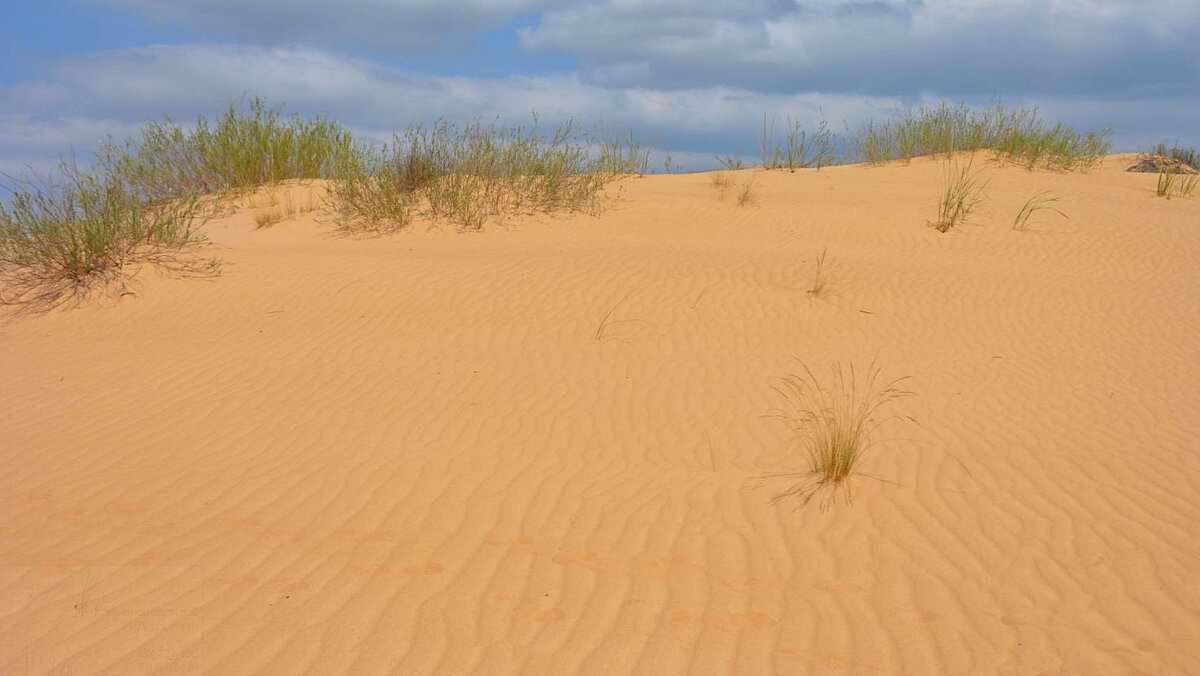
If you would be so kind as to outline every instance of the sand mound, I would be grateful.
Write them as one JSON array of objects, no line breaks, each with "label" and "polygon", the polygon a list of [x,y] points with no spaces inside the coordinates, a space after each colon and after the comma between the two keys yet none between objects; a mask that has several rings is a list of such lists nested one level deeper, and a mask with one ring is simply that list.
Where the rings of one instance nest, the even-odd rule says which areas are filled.
[{"label": "sand mound", "polygon": [[1154,153],[1138,154],[1137,162],[1125,169],[1129,172],[1146,173],[1159,173],[1163,171],[1174,174],[1197,174],[1196,170],[1185,162],[1166,156]]},{"label": "sand mound", "polygon": [[[754,180],[755,200],[745,208],[701,174],[623,180],[619,200],[601,216],[526,219],[472,234],[420,227],[382,240],[337,238],[318,210],[258,228],[254,206],[206,227],[226,265],[217,279],[179,279],[144,271],[133,294],[0,323],[0,673],[429,674],[1186,674],[1200,664],[1200,441],[1199,200],[1155,198],[1153,178],[1124,172],[1132,157],[1118,155],[1087,176],[987,165],[986,200],[965,224],[943,235],[932,230],[941,163],[731,174],[739,186]],[[920,422],[888,421],[852,481],[853,504],[770,502],[781,486],[764,475],[804,470],[802,454],[770,413],[780,402],[772,387],[800,358],[820,374],[831,362],[876,363],[915,390],[887,412]],[[1041,210],[1022,233],[1009,227],[1026,200],[1047,190],[1069,219]],[[823,250],[829,293],[806,293]],[[293,185],[299,203],[320,185]]]}]

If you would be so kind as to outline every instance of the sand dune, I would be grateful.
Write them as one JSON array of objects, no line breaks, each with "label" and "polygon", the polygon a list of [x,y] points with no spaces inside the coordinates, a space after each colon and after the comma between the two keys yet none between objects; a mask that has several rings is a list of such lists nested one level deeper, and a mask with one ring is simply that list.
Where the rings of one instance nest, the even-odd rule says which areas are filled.
[{"label": "sand dune", "polygon": [[[1121,171],[1133,158],[1119,155],[1085,176],[988,165],[986,199],[968,223],[942,235],[929,228],[942,166],[935,162],[735,175],[756,185],[757,202],[742,208],[698,174],[622,180],[617,200],[600,216],[522,218],[472,234],[422,226],[382,239],[341,238],[318,211],[259,230],[249,208],[205,226],[226,268],[213,280],[179,279],[143,270],[128,294],[49,314],[10,316],[0,326],[0,672],[7,674],[261,673],[532,674],[1188,674],[1200,666],[1200,350],[1200,199],[1157,199],[1152,176]],[[805,362],[821,373],[834,360],[864,365],[877,357],[886,377],[910,375],[916,393],[893,408],[919,423],[888,422],[852,484],[853,504],[770,502],[779,485],[761,477],[806,467],[786,428],[766,415],[780,403],[771,383]],[[1009,226],[1029,196],[1053,190],[1069,219],[1039,211],[1025,233]],[[826,250],[832,292],[820,299],[805,292],[819,254]],[[286,187],[301,202],[322,189],[316,183]]]}]

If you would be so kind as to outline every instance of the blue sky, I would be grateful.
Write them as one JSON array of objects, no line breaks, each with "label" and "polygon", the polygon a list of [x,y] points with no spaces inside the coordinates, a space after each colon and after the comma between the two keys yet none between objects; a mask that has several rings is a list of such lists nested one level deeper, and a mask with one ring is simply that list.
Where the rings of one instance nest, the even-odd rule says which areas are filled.
[{"label": "blue sky", "polygon": [[288,111],[327,114],[362,134],[382,138],[413,123],[495,117],[523,124],[535,109],[544,125],[568,119],[631,128],[687,168],[707,168],[714,153],[755,155],[756,132],[764,113],[854,127],[908,105],[946,100],[984,106],[997,94],[1010,106],[1039,105],[1044,117],[1083,128],[1113,127],[1116,150],[1138,150],[1162,138],[1200,147],[1200,2],[1193,0],[343,0],[5,0],[0,27],[0,171],[15,174],[47,169],[64,153],[86,154],[103,136],[133,134],[145,120],[215,114],[243,92],[287,105]]}]

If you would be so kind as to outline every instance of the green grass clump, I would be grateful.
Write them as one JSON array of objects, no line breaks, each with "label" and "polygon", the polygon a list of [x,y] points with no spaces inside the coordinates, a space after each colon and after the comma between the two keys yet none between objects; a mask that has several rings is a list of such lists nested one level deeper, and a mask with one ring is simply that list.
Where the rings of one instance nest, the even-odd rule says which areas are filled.
[{"label": "green grass clump", "polygon": [[523,127],[505,128],[475,122],[461,127],[444,121],[431,128],[414,127],[393,137],[392,143],[359,155],[354,162],[343,165],[340,177],[330,189],[332,204],[339,211],[342,228],[352,231],[388,230],[405,227],[418,212],[452,222],[465,229],[480,229],[489,218],[540,212],[593,211],[599,207],[602,188],[620,173],[614,169],[631,156],[601,152],[598,160],[592,157],[589,144],[578,135],[570,122],[560,126],[549,139]]},{"label": "green grass clump", "polygon": [[881,409],[899,399],[914,394],[902,386],[907,377],[882,383],[880,379],[881,370],[873,360],[861,382],[852,364],[845,368],[836,363],[832,369],[832,381],[824,387],[809,367],[801,362],[802,371],[783,377],[775,388],[785,401],[783,407],[776,410],[776,416],[791,427],[809,462],[809,472],[805,478],[774,497],[775,501],[796,496],[804,505],[822,488],[839,488],[855,472],[857,464],[868,450],[877,427],[891,417],[879,418]]},{"label": "green grass clump", "polygon": [[804,129],[798,120],[787,117],[783,143],[778,143],[775,137],[775,116],[769,117],[764,113],[759,145],[760,157],[764,169],[787,169],[793,171],[800,168],[820,168],[834,162],[834,136],[823,119],[812,133]]},{"label": "green grass clump", "polygon": [[654,144],[645,145],[633,134],[632,130],[628,131],[624,139],[607,139],[601,125],[599,147],[599,152],[596,162],[595,170],[618,175],[641,175],[647,172]]},{"label": "green grass clump", "polygon": [[142,261],[193,268],[176,257],[186,247],[205,241],[195,228],[201,205],[195,196],[151,204],[142,201],[136,191],[114,176],[82,171],[72,163],[64,161],[58,175],[45,181],[21,181],[11,188],[9,200],[0,204],[0,278],[4,283],[0,292],[0,302],[11,304],[42,304],[52,306],[69,297],[82,294],[95,282],[116,277],[128,263]]},{"label": "green grass clump", "polygon": [[1057,213],[1065,218],[1069,218],[1062,211],[1055,207],[1051,206],[1051,203],[1059,201],[1058,196],[1053,196],[1048,192],[1042,192],[1030,198],[1023,206],[1016,216],[1012,226],[1012,230],[1025,231],[1028,227],[1028,222],[1031,216],[1038,211],[1043,210],[1048,210]]},{"label": "green grass clump", "polygon": [[946,232],[966,219],[970,213],[982,200],[982,192],[986,184],[980,178],[980,172],[972,172],[972,160],[962,164],[955,160],[948,160],[945,165],[944,179],[939,199],[938,219],[932,224],[939,232]]},{"label": "green grass clump", "polygon": [[1194,194],[1197,184],[1200,180],[1200,176],[1193,174],[1185,174],[1177,173],[1164,166],[1159,172],[1156,192],[1158,196],[1168,199],[1175,197],[1188,197]]},{"label": "green grass clump", "polygon": [[334,177],[340,167],[359,151],[347,130],[338,123],[322,118],[282,117],[282,108],[268,108],[260,98],[254,98],[244,112],[233,102],[212,124],[203,116],[192,126],[185,126],[170,120],[147,122],[138,135],[119,145],[110,138],[102,143],[96,154],[96,164],[101,172],[118,178],[145,201],[179,198],[198,193],[212,194],[247,189],[291,179]]},{"label": "green grass clump", "polygon": [[882,123],[870,122],[851,142],[857,160],[875,164],[896,160],[908,161],[918,156],[949,155],[965,151],[990,150],[996,157],[1032,168],[1039,166],[1057,170],[1082,171],[1096,167],[1111,148],[1109,129],[1079,132],[1060,124],[1049,125],[1040,118],[1037,107],[1009,111],[1001,102],[979,112],[964,106],[951,106],[944,102],[936,107],[923,106],[907,110]]}]

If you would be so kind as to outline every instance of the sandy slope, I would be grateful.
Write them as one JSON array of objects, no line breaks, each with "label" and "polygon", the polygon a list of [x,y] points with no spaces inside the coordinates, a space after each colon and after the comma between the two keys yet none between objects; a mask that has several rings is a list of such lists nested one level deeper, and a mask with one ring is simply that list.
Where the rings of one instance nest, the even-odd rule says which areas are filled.
[{"label": "sandy slope", "polygon": [[[533,218],[473,235],[420,228],[385,239],[342,239],[310,215],[258,231],[248,210],[207,226],[227,268],[209,282],[142,274],[136,295],[0,323],[0,673],[752,674],[1187,674],[1200,670],[1200,309],[1200,199],[1163,201],[1153,195],[1154,176],[1122,173],[1127,156],[1085,176],[989,166],[988,198],[968,225],[944,235],[927,228],[941,171],[937,163],[738,175],[756,181],[758,204],[742,209],[699,174],[624,180],[617,203],[600,217]],[[822,373],[836,359],[864,366],[877,354],[885,376],[911,375],[918,394],[893,408],[920,425],[889,424],[862,470],[886,480],[856,479],[853,505],[772,504],[762,474],[804,468],[782,425],[764,416],[780,402],[771,385],[803,359]],[[1008,228],[1021,203],[1040,190],[1054,190],[1070,221],[1042,211],[1024,234]],[[823,301],[804,293],[816,255],[827,248],[835,290]],[[596,326],[616,304],[601,341]]]}]

